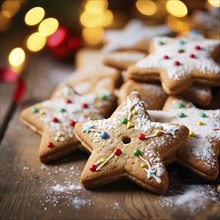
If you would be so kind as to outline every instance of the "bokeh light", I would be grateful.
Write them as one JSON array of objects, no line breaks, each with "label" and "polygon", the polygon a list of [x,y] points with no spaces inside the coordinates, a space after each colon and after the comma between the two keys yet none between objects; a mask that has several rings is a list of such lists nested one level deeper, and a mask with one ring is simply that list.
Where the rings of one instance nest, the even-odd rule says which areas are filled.
[{"label": "bokeh light", "polygon": [[167,11],[174,16],[179,17],[183,17],[187,15],[188,11],[186,5],[182,2],[178,0],[168,0],[166,4]]},{"label": "bokeh light", "polygon": [[100,27],[95,27],[97,28],[84,28],[82,32],[82,36],[85,42],[91,45],[95,45],[100,43],[102,40],[104,32],[104,29]]},{"label": "bokeh light", "polygon": [[139,11],[143,14],[149,16],[150,16],[156,13],[157,9],[157,7],[155,3],[153,1],[149,0],[139,0],[136,2],[136,6]]},{"label": "bokeh light", "polygon": [[44,20],[40,23],[38,30],[41,34],[45,36],[49,36],[56,32],[57,28],[58,30],[59,23],[57,19],[53,18],[48,18]]},{"label": "bokeh light", "polygon": [[30,51],[35,52],[40,51],[45,45],[46,41],[46,37],[42,35],[38,32],[36,32],[32,34],[28,37],[27,42],[27,47]]},{"label": "bokeh light", "polygon": [[17,67],[23,64],[25,60],[25,53],[23,49],[18,47],[16,48],[15,48],[11,51],[9,55],[8,60],[11,66]]},{"label": "bokeh light", "polygon": [[175,17],[171,15],[168,15],[166,19],[166,22],[167,24],[173,31],[181,33],[184,33],[188,32],[190,28],[189,24],[189,20],[184,21],[179,19],[180,18]]},{"label": "bokeh light", "polygon": [[10,17],[12,17],[19,11],[20,7],[21,6],[19,1],[4,1],[1,7],[2,11],[7,11],[10,15]]},{"label": "bokeh light", "polygon": [[107,0],[98,1],[90,0],[91,1],[87,1],[85,5],[85,11],[86,11],[93,14],[101,13],[103,11],[107,9],[108,5],[108,4]]},{"label": "bokeh light", "polygon": [[65,28],[60,27],[55,33],[50,36],[49,37],[47,41],[48,46],[51,47],[56,47],[62,43],[66,37],[67,36],[67,32]]},{"label": "bokeh light", "polygon": [[214,7],[220,7],[220,0],[208,0],[209,4]]},{"label": "bokeh light", "polygon": [[43,8],[41,7],[35,7],[31,9],[26,13],[25,18],[25,23],[28,25],[32,26],[37,24],[44,18],[45,14],[45,12]]}]

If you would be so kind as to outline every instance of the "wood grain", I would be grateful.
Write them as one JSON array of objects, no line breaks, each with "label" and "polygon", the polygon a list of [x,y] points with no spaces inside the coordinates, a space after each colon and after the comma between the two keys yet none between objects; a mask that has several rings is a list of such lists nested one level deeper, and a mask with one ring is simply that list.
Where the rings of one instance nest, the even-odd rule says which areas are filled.
[{"label": "wood grain", "polygon": [[[28,90],[25,99],[17,109],[7,128],[4,139],[2,141],[0,151],[0,165],[1,169],[0,188],[0,219],[46,219],[143,219],[220,219],[220,198],[216,194],[211,197],[202,197],[197,201],[192,198],[192,204],[184,202],[181,206],[175,202],[176,198],[180,200],[182,194],[186,193],[186,188],[193,187],[195,193],[197,192],[194,188],[200,188],[208,191],[216,192],[216,187],[220,182],[219,178],[214,182],[205,181],[181,167],[175,164],[168,167],[169,174],[171,182],[168,192],[164,195],[160,196],[149,192],[126,180],[122,180],[91,190],[86,190],[79,185],[79,176],[88,157],[87,153],[81,152],[77,152],[46,166],[41,163],[37,157],[38,149],[40,142],[40,137],[29,130],[19,122],[19,113],[25,107],[48,98],[57,84],[62,80],[66,78],[72,70],[72,67],[66,67],[55,61],[43,56],[44,57],[35,57],[30,63],[27,70],[26,79]],[[210,200],[215,197],[215,201]],[[195,211],[191,207],[196,207]],[[194,197],[198,197],[197,193]],[[169,206],[174,202],[173,206]]]}]

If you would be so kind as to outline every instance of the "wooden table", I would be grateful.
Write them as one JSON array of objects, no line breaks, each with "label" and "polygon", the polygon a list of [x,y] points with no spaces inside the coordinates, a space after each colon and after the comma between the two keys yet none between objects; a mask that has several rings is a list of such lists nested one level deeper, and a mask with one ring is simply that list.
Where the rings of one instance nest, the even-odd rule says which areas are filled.
[{"label": "wooden table", "polygon": [[[45,54],[32,56],[25,71],[24,78],[27,85],[27,90],[25,98],[19,105],[15,106],[7,124],[3,139],[1,140],[0,159],[1,176],[0,181],[0,219],[4,220],[11,219],[24,219],[28,220],[33,219],[88,219],[220,219],[220,199],[217,190],[217,186],[220,182],[220,178],[212,182],[203,180],[185,169],[176,164],[169,166],[170,185],[169,190],[166,195],[159,196],[149,192],[132,183],[127,180],[123,180],[97,188],[93,190],[87,190],[81,187],[79,183],[79,177],[88,156],[85,152],[77,152],[55,162],[49,165],[45,165],[40,162],[37,157],[38,149],[40,142],[40,137],[21,124],[19,120],[19,115],[22,109],[33,104],[49,98],[55,87],[63,80],[70,75],[74,67],[54,60]],[[5,118],[12,105],[10,103],[13,85],[1,85],[1,121]]]}]

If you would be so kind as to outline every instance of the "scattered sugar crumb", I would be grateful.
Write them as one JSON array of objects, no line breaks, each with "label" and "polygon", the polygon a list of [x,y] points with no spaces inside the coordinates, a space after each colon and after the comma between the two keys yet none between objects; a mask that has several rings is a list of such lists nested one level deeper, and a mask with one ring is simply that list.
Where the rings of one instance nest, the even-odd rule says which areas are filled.
[{"label": "scattered sugar crumb", "polygon": [[216,190],[212,187],[209,185],[184,185],[183,187],[183,191],[178,193],[177,192],[170,196],[166,197],[161,197],[158,202],[155,203],[159,204],[162,207],[169,207],[182,208],[187,209],[188,213],[190,214],[194,214],[198,211],[202,209],[205,209],[207,204],[211,201],[214,203],[219,203],[220,205],[220,199]]}]

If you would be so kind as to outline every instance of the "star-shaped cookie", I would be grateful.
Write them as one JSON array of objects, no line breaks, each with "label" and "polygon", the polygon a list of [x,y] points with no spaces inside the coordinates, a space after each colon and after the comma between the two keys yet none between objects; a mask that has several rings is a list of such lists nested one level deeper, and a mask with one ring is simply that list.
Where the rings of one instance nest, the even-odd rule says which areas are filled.
[{"label": "star-shaped cookie", "polygon": [[154,192],[162,193],[166,191],[168,187],[168,176],[164,165],[162,161],[167,155],[171,154],[181,147],[184,143],[188,135],[188,130],[185,126],[173,124],[152,122],[147,113],[144,104],[137,92],[130,95],[116,110],[109,119],[91,121],[83,123],[77,123],[75,130],[76,137],[80,140],[83,146],[87,149],[93,149],[92,153],[87,162],[81,176],[81,182],[84,187],[89,188],[104,184],[122,178],[128,178],[141,186]]},{"label": "star-shaped cookie", "polygon": [[[39,151],[39,157],[42,162],[46,163],[63,156],[72,151],[76,150],[80,146],[74,134],[74,127],[77,122],[103,118],[109,116],[114,109],[116,102],[116,98],[112,92],[117,79],[117,77],[114,78],[102,75],[94,75],[98,78],[91,80],[89,76],[83,76],[79,81],[79,76],[73,78],[78,78],[68,84],[64,83],[58,87],[51,99],[34,105],[22,111],[21,116],[21,121],[33,130],[42,135],[42,138]],[[82,91],[81,95],[78,91]]]},{"label": "star-shaped cookie", "polygon": [[149,113],[151,117],[157,121],[167,122],[174,123],[182,124],[188,127],[190,131],[189,136],[187,141],[182,148],[178,150],[176,154],[177,160],[179,162],[200,176],[210,180],[213,180],[217,178],[219,173],[219,164],[218,159],[220,147],[220,109],[214,110],[204,110],[196,108],[192,103],[186,100],[175,97],[170,96],[167,100],[163,109],[163,110],[167,112],[159,111],[150,111]]},{"label": "star-shaped cookie", "polygon": [[128,68],[127,78],[136,80],[149,81],[156,80],[159,75],[163,88],[167,94],[178,94],[190,86],[193,82],[204,85],[216,86],[220,86],[220,66],[214,60],[219,54],[220,44],[220,40],[210,40],[203,38],[180,37],[180,38],[159,37],[155,37],[152,42],[151,54],[146,57],[147,58],[142,59],[132,66]]},{"label": "star-shaped cookie", "polygon": [[151,26],[147,26],[141,21],[137,19],[132,19],[134,20],[129,21],[125,27],[123,28],[125,29],[117,30],[110,30],[106,31],[104,35],[104,39],[107,43],[106,44],[102,49],[102,51],[107,52],[119,50],[129,50],[131,49],[146,52],[148,52],[149,40],[150,39],[156,36],[166,35],[170,35],[172,33],[170,29],[165,25]]}]

